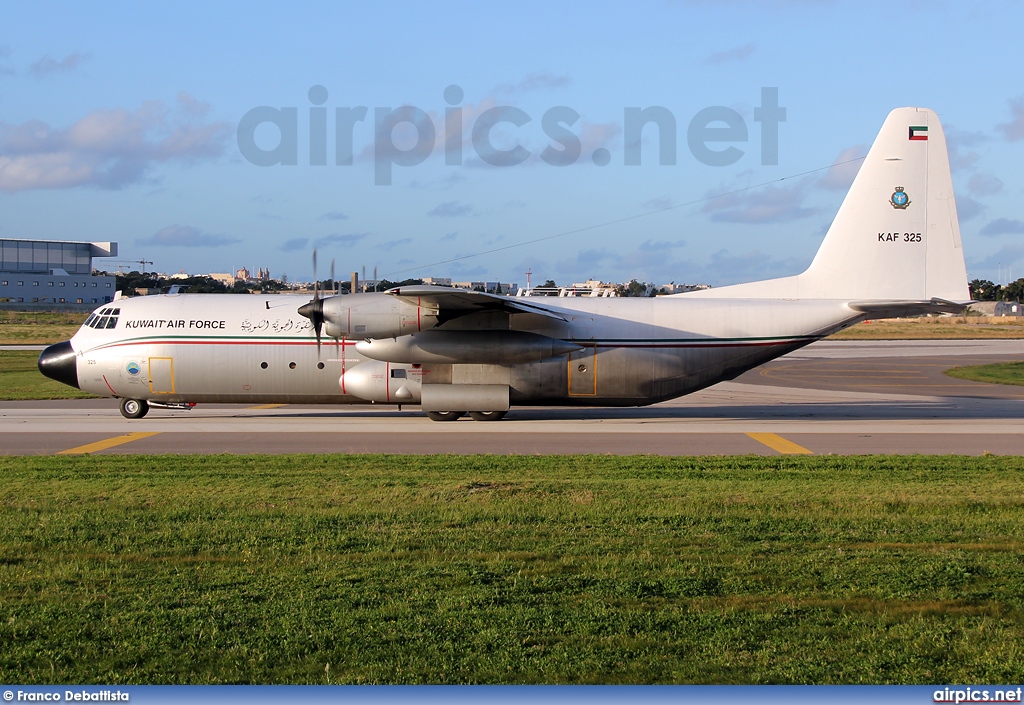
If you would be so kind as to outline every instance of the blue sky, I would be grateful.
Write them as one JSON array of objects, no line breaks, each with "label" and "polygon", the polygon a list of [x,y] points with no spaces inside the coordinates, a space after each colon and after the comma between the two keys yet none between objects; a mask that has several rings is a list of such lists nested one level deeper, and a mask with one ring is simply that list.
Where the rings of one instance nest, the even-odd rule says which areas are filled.
[{"label": "blue sky", "polygon": [[[479,3],[307,3],[295,10],[280,3],[8,3],[0,13],[0,237],[117,241],[121,260],[153,260],[158,271],[210,272],[265,266],[296,281],[311,278],[311,250],[318,248],[323,277],[332,258],[340,275],[365,267],[393,279],[428,276],[525,282],[525,271],[562,283],[587,279],[729,283],[796,273],[808,264],[844,195],[856,167],[821,168],[863,155],[890,109],[915,104],[937,110],[948,135],[969,276],[993,279],[1024,276],[1024,86],[1019,75],[1024,5],[1016,2],[904,4],[815,0],[660,1],[623,4]],[[239,145],[239,122],[258,106],[296,109],[296,165],[256,166]],[[688,148],[688,126],[701,111],[718,105],[740,118],[748,140],[708,145],[742,151],[730,165],[707,165]],[[627,165],[626,110],[662,107],[676,120],[675,164],[659,164],[657,129],[643,131],[640,165]],[[754,119],[765,88],[776,89],[787,119],[778,125],[778,164],[763,163],[761,124]],[[494,150],[524,149],[528,157],[515,166],[491,166],[472,142],[473,128],[494,116],[520,116],[521,125],[497,123],[488,135]],[[435,150],[409,122],[375,140],[376,116],[408,104],[435,124]],[[336,164],[335,109],[361,107],[368,113],[351,127],[352,165]],[[311,96],[326,108],[326,166],[310,164]],[[416,165],[391,167],[391,185],[376,184],[390,149],[410,149]],[[573,133],[581,154],[565,167],[547,164],[540,155],[568,144]],[[279,143],[277,128],[263,123],[250,134],[259,150],[271,151]],[[548,130],[544,114],[569,109],[579,116],[574,124]],[[462,131],[446,126],[446,108],[462,112]],[[715,201],[708,197],[766,183]]]}]

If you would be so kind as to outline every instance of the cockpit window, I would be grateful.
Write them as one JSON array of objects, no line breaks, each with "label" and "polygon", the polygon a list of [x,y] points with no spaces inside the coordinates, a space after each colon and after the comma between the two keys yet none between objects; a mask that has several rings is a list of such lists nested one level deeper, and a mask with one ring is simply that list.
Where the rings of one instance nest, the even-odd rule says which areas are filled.
[{"label": "cockpit window", "polygon": [[108,307],[91,314],[86,320],[84,324],[85,326],[96,329],[112,329],[116,327],[118,317],[121,309]]}]

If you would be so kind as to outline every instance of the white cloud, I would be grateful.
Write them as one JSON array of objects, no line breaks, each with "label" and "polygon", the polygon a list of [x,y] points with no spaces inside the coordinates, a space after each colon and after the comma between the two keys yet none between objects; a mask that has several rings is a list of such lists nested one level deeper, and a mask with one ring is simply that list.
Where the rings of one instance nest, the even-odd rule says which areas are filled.
[{"label": "white cloud", "polygon": [[104,109],[93,111],[66,129],[55,128],[37,119],[14,126],[0,121],[0,191],[14,192],[27,190],[71,188],[81,186],[115,189],[141,182],[155,164],[174,162],[190,164],[218,157],[223,154],[232,127],[226,122],[203,122],[196,120],[191,112],[194,108],[186,94],[179,94],[177,110],[159,101],[148,101],[134,111],[122,109]]},{"label": "white cloud", "polygon": [[819,180],[817,185],[823,189],[847,191],[851,186],[859,170],[868,149],[867,145],[857,144],[844,150],[837,156],[832,165]]},{"label": "white cloud", "polygon": [[194,226],[183,226],[175,224],[157,231],[152,237],[137,240],[137,244],[176,247],[218,247],[240,242],[240,238],[235,238],[207,233]]},{"label": "white cloud", "polygon": [[945,133],[950,164],[954,171],[971,169],[981,156],[975,151],[971,151],[967,148],[978,146],[989,139],[989,135],[979,132],[962,131],[954,126],[945,126]]},{"label": "white cloud", "polygon": [[1024,234],[1024,221],[1014,219],[1000,218],[991,221],[979,230],[979,235],[990,236],[996,236],[1006,234]]},{"label": "white cloud", "polygon": [[366,233],[351,233],[343,234],[335,233],[317,239],[314,243],[315,248],[329,245],[352,246],[368,236]]},{"label": "white cloud", "polygon": [[791,186],[764,186],[737,193],[732,193],[713,198],[706,202],[702,209],[714,221],[754,224],[787,222],[805,218],[815,213],[814,209],[804,207],[802,203],[807,188],[812,182],[806,179]]},{"label": "white cloud", "polygon": [[0,45],[0,76],[5,75],[13,75],[15,72],[13,66],[7,62],[11,55],[10,47],[6,45]]},{"label": "white cloud", "polygon": [[277,248],[281,251],[288,252],[301,251],[309,248],[309,238],[294,238],[286,241]]},{"label": "white cloud", "polygon": [[969,260],[968,265],[969,270],[988,269],[992,269],[1001,265],[1005,267],[1019,263],[1024,261],[1024,244],[1011,244],[1002,247],[994,253],[986,257]]},{"label": "white cloud", "polygon": [[427,216],[438,217],[458,217],[473,214],[473,209],[472,205],[466,204],[462,204],[457,201],[444,202],[427,212]]},{"label": "white cloud", "polygon": [[1011,121],[997,125],[997,129],[1003,133],[1009,141],[1015,141],[1024,139],[1024,96],[1010,101]]},{"label": "white cloud", "polygon": [[704,64],[718,65],[733,62],[740,62],[750,57],[756,51],[756,45],[752,42],[750,42],[727,50],[711,53],[705,60]]},{"label": "white cloud", "polygon": [[90,55],[82,52],[75,52],[58,61],[47,55],[37,61],[30,66],[29,70],[29,74],[38,79],[42,79],[57,74],[68,73],[73,71],[79,67],[82,63],[90,58]]},{"label": "white cloud", "polygon": [[979,197],[993,195],[999,193],[1003,187],[1003,183],[1001,179],[991,174],[979,174],[972,175],[968,182],[968,192],[975,197]]},{"label": "white cloud", "polygon": [[986,210],[986,206],[973,198],[961,194],[956,197],[957,214],[960,222],[969,221],[979,216]]},{"label": "white cloud", "polygon": [[413,242],[413,238],[403,238],[384,242],[376,244],[377,248],[389,251],[393,249]]}]

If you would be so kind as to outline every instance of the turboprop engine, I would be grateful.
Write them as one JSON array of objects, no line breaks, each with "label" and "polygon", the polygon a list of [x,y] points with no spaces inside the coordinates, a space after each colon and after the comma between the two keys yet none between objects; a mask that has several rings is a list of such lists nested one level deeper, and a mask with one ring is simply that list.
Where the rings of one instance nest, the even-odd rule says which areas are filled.
[{"label": "turboprop engine", "polygon": [[384,293],[366,293],[360,294],[317,298],[301,307],[298,312],[312,321],[319,337],[319,324],[324,325],[324,333],[333,338],[353,338],[360,339],[397,337],[433,328],[438,323],[437,308],[420,306]]}]

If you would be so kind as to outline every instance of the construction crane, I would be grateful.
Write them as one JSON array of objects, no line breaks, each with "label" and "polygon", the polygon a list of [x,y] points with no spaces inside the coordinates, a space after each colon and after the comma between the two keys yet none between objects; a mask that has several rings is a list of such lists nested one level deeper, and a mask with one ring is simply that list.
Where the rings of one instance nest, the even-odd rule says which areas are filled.
[{"label": "construction crane", "polygon": [[143,260],[117,261],[119,262],[114,263],[118,265],[118,274],[123,274],[123,270],[124,266],[136,264],[142,265],[141,273],[146,274],[146,265],[151,265],[155,263],[152,261]]}]

